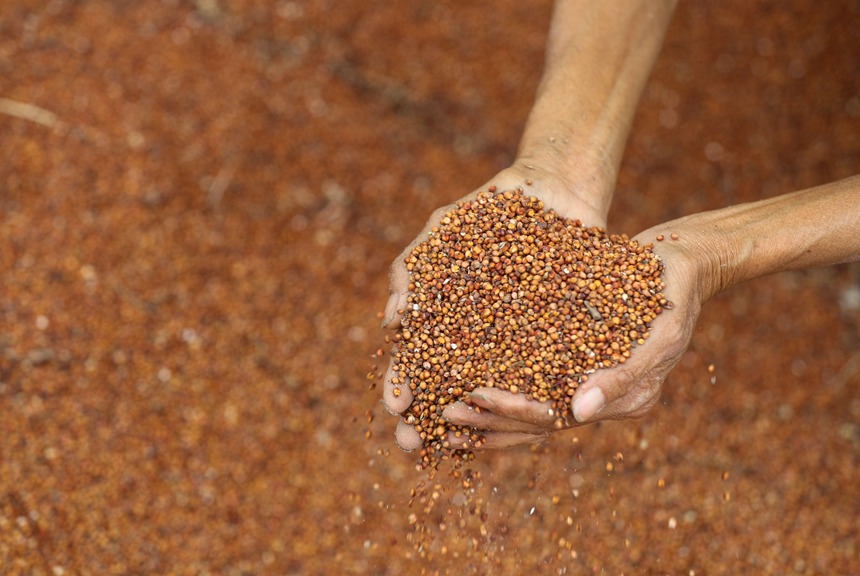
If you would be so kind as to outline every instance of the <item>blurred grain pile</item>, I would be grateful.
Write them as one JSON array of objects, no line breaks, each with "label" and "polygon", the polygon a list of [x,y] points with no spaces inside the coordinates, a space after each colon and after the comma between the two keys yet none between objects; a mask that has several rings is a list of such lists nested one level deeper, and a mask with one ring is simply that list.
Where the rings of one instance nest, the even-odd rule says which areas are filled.
[{"label": "blurred grain pile", "polygon": [[[860,448],[860,329],[856,266],[781,276],[743,286],[708,305],[692,347],[667,382],[662,405],[642,421],[604,425],[562,435],[543,451],[484,454],[474,463],[487,491],[483,525],[421,564],[406,541],[411,510],[403,487],[415,484],[414,458],[392,448],[393,419],[377,418],[366,442],[364,411],[379,401],[362,380],[368,351],[378,348],[376,312],[384,303],[388,266],[434,209],[463,195],[509,162],[539,78],[551,3],[477,2],[390,3],[266,0],[0,1],[0,301],[0,573],[12,576],[101,576],[106,574],[257,575],[559,572],[752,573],[860,574],[857,531]],[[645,93],[621,173],[609,229],[631,233],[682,214],[760,198],[860,172],[860,25],[856,1],[797,1],[774,10],[764,3],[681,1],[661,59]],[[439,512],[455,526],[470,514],[464,503],[441,491]],[[466,549],[495,551],[497,566],[466,558]]]}]

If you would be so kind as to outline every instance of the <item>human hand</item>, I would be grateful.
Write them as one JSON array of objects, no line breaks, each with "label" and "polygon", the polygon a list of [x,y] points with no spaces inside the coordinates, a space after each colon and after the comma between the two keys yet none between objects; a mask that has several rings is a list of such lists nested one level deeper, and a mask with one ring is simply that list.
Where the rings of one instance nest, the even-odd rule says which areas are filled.
[{"label": "human hand", "polygon": [[671,231],[658,227],[646,231],[635,238],[642,244],[653,242],[660,234],[666,240],[655,243],[654,250],[664,262],[664,294],[673,308],[664,310],[651,324],[650,336],[643,345],[634,348],[626,362],[611,368],[600,369],[591,374],[570,399],[574,419],[559,428],[558,414],[553,414],[548,405],[509,391],[491,388],[477,388],[470,393],[468,400],[455,403],[445,408],[443,415],[451,424],[466,425],[479,430],[486,439],[481,448],[501,448],[542,441],[552,432],[600,420],[636,418],[644,415],[659,399],[662,383],[688,346],[702,306],[702,278],[710,270],[700,255],[702,247],[679,240],[671,240]]},{"label": "human hand", "polygon": [[[518,162],[480,188],[485,190],[492,185],[501,191],[522,187],[524,193],[538,198],[563,217],[581,221],[584,225],[604,228],[619,165],[636,106],[657,55],[674,6],[674,1],[657,2],[641,0],[625,4],[623,11],[608,3],[588,3],[558,2],[554,11],[548,42],[545,70],[517,152]],[[385,313],[383,326],[393,329],[400,327],[400,311],[407,305],[409,277],[403,260],[452,206],[448,205],[433,213],[422,231],[392,265],[389,301]],[[393,371],[389,366],[383,390],[384,405],[392,414],[401,414],[411,406],[413,397],[407,386],[393,386]],[[417,431],[401,420],[396,431],[396,441],[405,450],[417,449],[422,443]],[[518,433],[488,430],[490,445],[502,446],[521,440]],[[476,191],[463,199],[474,199]],[[638,49],[629,51],[631,41]],[[530,441],[542,436],[531,434]]]},{"label": "human hand", "polygon": [[[466,196],[462,200],[474,198],[480,190],[486,190],[493,185],[499,190],[522,188],[524,193],[542,200],[547,209],[552,209],[566,218],[578,219],[588,226],[605,227],[605,212],[588,200],[587,191],[571,192],[577,188],[572,182],[567,182],[549,172],[519,162],[510,168],[503,171],[477,190]],[[402,312],[407,304],[409,277],[404,260],[418,244],[426,239],[431,228],[439,224],[443,216],[453,208],[453,204],[438,209],[429,218],[424,228],[410,245],[395,259],[390,272],[390,296],[384,315],[383,327],[393,329],[399,328]],[[392,380],[395,376],[393,367],[389,366],[384,378],[383,401],[387,410],[393,414],[401,414],[407,410],[412,402],[413,396],[408,386],[395,386]],[[422,442],[415,429],[401,420],[396,428],[395,438],[399,446],[405,450],[412,450],[420,447]]]},{"label": "human hand", "polygon": [[[860,210],[852,209],[860,187],[860,175],[817,187],[760,201],[686,216],[644,231],[635,238],[642,244],[653,243],[653,250],[664,262],[664,294],[674,307],[664,310],[652,323],[649,337],[642,346],[634,348],[625,364],[595,371],[571,398],[574,426],[599,420],[633,418],[643,416],[658,400],[662,383],[688,346],[703,304],[714,295],[742,282],[776,272],[828,265],[860,259],[860,238],[856,233],[860,219]],[[546,405],[503,390],[479,388],[470,393],[470,403],[483,409],[480,413],[462,401],[447,407],[442,414],[452,423],[470,426],[482,431],[487,440],[483,447],[503,447],[538,441],[554,430],[555,416],[548,414]],[[828,223],[821,226],[809,226],[810,222]]]}]

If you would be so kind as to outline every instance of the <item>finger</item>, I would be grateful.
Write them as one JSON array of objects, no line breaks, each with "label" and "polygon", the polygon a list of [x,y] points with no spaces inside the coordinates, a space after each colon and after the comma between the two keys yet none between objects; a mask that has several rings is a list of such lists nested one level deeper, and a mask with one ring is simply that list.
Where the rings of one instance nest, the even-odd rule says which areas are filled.
[{"label": "finger", "polygon": [[534,434],[517,432],[491,432],[481,433],[483,440],[477,445],[473,442],[467,434],[461,433],[450,432],[447,439],[450,449],[463,449],[479,451],[486,449],[503,449],[509,447],[539,443],[545,440],[549,435],[545,433]]},{"label": "finger", "polygon": [[453,424],[469,426],[483,431],[504,432],[519,432],[533,434],[540,434],[546,432],[546,428],[539,425],[508,418],[486,411],[479,412],[463,402],[457,402],[443,409],[442,415],[447,421]]},{"label": "finger", "polygon": [[599,370],[589,377],[588,381],[577,390],[572,399],[572,411],[577,422],[582,423],[600,420],[634,418],[643,416],[658,400],[662,383],[668,373],[679,360],[690,338],[679,335],[686,327],[679,328],[676,323],[661,315],[652,324],[652,334],[646,343],[632,351],[630,359],[623,364],[611,368]]},{"label": "finger", "polygon": [[439,223],[444,215],[452,209],[453,204],[438,208],[433,212],[421,231],[416,237],[398,256],[391,265],[389,273],[389,297],[383,317],[382,328],[396,329],[401,326],[402,314],[408,303],[408,288],[410,279],[405,261],[417,245],[425,240],[433,227]]},{"label": "finger", "polygon": [[573,406],[574,419],[581,424],[603,420],[615,420],[639,418],[649,411],[658,400],[662,379],[649,374],[641,377],[637,375],[632,376],[615,374],[602,380],[600,385],[594,385],[582,391],[582,397],[574,395]]},{"label": "finger", "polygon": [[470,439],[468,434],[461,431],[456,432],[452,431],[447,434],[448,447],[453,450],[456,449],[471,449],[473,445],[472,441]]},{"label": "finger", "polygon": [[407,381],[394,385],[393,380],[397,375],[394,366],[394,362],[391,361],[386,371],[383,382],[383,405],[388,412],[394,415],[402,414],[411,404],[413,400],[413,394]]},{"label": "finger", "polygon": [[405,260],[411,252],[416,244],[417,239],[405,248],[397,257],[391,265],[389,272],[389,297],[385,309],[382,325],[383,328],[394,329],[400,327],[403,313],[407,304],[409,280],[409,273],[406,267]]},{"label": "finger", "polygon": [[397,261],[392,267],[390,278],[389,296],[383,316],[382,328],[393,329],[398,329],[401,325],[402,317],[408,303],[408,274],[405,266],[399,265]]},{"label": "finger", "polygon": [[[604,408],[606,404],[606,396],[601,387],[595,383],[590,386],[576,391],[572,401],[572,410],[575,420],[580,423],[584,423],[589,421],[596,417]],[[612,388],[617,389],[617,386]]]},{"label": "finger", "polygon": [[599,420],[620,419],[633,416],[632,412],[650,401],[651,393],[648,389],[650,368],[648,364],[654,359],[643,347],[630,356],[638,355],[638,360],[629,359],[626,363],[610,368],[603,368],[591,375],[586,383],[580,386],[573,396],[571,405],[574,418],[578,423],[594,422]]},{"label": "finger", "polygon": [[477,450],[482,450],[503,449],[518,446],[541,443],[548,438],[548,434],[533,434],[514,432],[489,432],[484,435],[485,439],[481,446],[472,449]]},{"label": "finger", "polygon": [[414,427],[401,420],[398,424],[395,430],[395,441],[400,448],[405,451],[410,452],[422,446],[422,441],[419,434]]},{"label": "finger", "polygon": [[476,405],[480,406],[499,416],[514,420],[546,427],[552,425],[558,417],[550,403],[537,401],[520,394],[515,394],[509,391],[493,388],[480,387],[472,391],[469,395],[469,400]]}]

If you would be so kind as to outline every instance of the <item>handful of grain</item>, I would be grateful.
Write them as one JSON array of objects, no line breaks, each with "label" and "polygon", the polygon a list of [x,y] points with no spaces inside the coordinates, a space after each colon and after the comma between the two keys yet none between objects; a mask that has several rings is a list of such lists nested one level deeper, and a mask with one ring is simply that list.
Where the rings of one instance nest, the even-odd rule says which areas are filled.
[{"label": "handful of grain", "polygon": [[593,371],[626,362],[633,346],[643,344],[649,333],[649,324],[668,303],[662,294],[662,263],[651,250],[624,236],[609,235],[601,228],[590,228],[545,209],[542,202],[517,190],[498,192],[492,187],[472,200],[459,202],[406,258],[411,290],[393,355],[395,396],[403,385],[410,388],[415,398],[403,417],[423,438],[420,467],[435,466],[448,455],[450,432],[480,447],[480,433],[468,427],[449,424],[440,415],[447,405],[465,398],[476,387],[493,387],[521,394],[546,404],[558,417],[556,424],[560,429],[571,414],[569,399]]}]

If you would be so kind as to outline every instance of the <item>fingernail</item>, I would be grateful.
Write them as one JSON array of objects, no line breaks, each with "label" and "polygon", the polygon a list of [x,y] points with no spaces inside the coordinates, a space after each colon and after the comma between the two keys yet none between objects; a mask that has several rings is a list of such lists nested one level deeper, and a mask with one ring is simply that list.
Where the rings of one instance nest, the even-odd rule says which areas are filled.
[{"label": "fingernail", "polygon": [[581,423],[585,422],[593,417],[604,407],[605,401],[604,395],[600,389],[595,387],[588,390],[574,403],[573,409],[573,413],[576,420]]},{"label": "fingernail", "polygon": [[385,309],[383,317],[384,319],[382,323],[381,327],[384,328],[392,321],[397,312],[396,308],[398,300],[398,294],[392,293],[389,297]]}]

